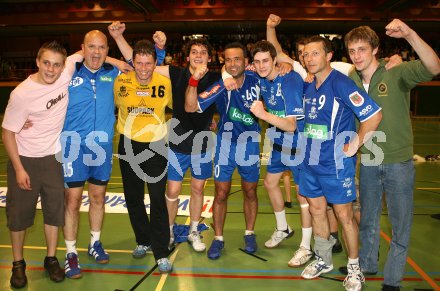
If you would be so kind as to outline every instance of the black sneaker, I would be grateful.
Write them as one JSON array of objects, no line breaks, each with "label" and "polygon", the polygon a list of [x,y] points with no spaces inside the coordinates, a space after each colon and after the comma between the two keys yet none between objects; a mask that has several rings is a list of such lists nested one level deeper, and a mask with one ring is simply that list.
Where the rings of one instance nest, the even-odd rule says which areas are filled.
[{"label": "black sneaker", "polygon": [[292,208],[292,202],[289,202],[287,200],[284,204],[285,207],[288,208]]},{"label": "black sneaker", "polygon": [[[340,268],[338,269],[340,273],[344,275],[348,275],[348,271],[347,266],[340,266],[342,267],[338,267]],[[378,273],[376,272],[369,272],[362,270],[361,270],[364,275],[371,275],[369,276],[375,275]]]},{"label": "black sneaker", "polygon": [[343,249],[342,245],[339,239],[338,238],[335,244],[336,245],[333,245],[332,249],[332,253],[340,253],[344,250]]},{"label": "black sneaker", "polygon": [[19,261],[13,262],[12,273],[10,281],[11,286],[14,288],[21,288],[25,287],[27,283],[27,279],[25,271],[26,269],[26,264],[24,260],[25,259],[23,259]]},{"label": "black sneaker", "polygon": [[48,273],[51,280],[55,282],[60,282],[64,280],[65,276],[64,271],[60,266],[58,261],[56,257],[47,257],[46,255],[44,262],[44,267],[45,269]]}]

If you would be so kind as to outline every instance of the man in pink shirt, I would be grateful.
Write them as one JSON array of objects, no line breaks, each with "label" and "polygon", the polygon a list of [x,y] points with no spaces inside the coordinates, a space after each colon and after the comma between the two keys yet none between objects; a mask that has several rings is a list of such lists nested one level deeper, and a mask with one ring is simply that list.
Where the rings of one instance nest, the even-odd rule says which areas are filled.
[{"label": "man in pink shirt", "polygon": [[[12,244],[13,260],[12,274],[10,282],[12,287],[17,288],[24,287],[27,283],[27,278],[25,272],[26,264],[23,258],[23,248],[26,229],[33,225],[37,201],[40,193],[44,220],[44,228],[47,245],[47,255],[44,261],[44,267],[47,271],[51,280],[58,282],[64,280],[64,272],[61,268],[55,255],[58,236],[58,229],[64,225],[64,197],[63,174],[61,163],[55,157],[61,150],[59,139],[66,113],[68,101],[68,85],[73,74],[75,62],[82,60],[82,56],[77,54],[73,55],[66,61],[67,54],[65,49],[56,41],[46,43],[39,49],[36,61],[38,72],[31,75],[12,91],[5,113],[2,126],[2,138],[10,160],[7,167],[7,180],[8,186],[6,204],[7,224],[9,229]],[[32,121],[32,126],[22,131],[27,120]]]}]

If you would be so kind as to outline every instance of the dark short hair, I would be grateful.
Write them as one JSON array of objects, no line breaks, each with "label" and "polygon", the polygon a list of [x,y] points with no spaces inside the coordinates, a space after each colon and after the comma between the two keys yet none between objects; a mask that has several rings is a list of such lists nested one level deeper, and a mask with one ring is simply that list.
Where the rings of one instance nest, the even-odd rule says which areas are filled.
[{"label": "dark short hair", "polygon": [[151,55],[156,62],[157,58],[157,57],[155,48],[152,42],[151,42],[147,40],[139,40],[135,45],[133,49],[133,62],[136,55]]},{"label": "dark short hair", "polygon": [[192,46],[196,45],[197,46],[204,46],[207,50],[210,57],[212,56],[212,47],[211,45],[206,38],[192,38],[194,39],[190,39],[185,45],[185,51],[187,57],[188,55],[189,57]]},{"label": "dark short hair", "polygon": [[273,61],[277,55],[276,49],[275,48],[271,42],[265,40],[261,40],[254,44],[251,55],[254,59],[256,53],[261,52],[269,52],[272,59]]},{"label": "dark short hair", "polygon": [[321,42],[323,45],[324,50],[327,54],[333,51],[331,42],[330,41],[330,40],[324,37],[318,35],[314,35],[306,39],[304,44],[306,45],[310,43],[319,42]]},{"label": "dark short hair", "polygon": [[245,46],[239,42],[234,42],[227,44],[224,49],[226,51],[227,49],[238,48],[242,50],[243,52],[244,59],[245,58],[247,58],[247,50]]},{"label": "dark short hair", "polygon": [[346,48],[348,48],[348,43],[351,42],[361,41],[365,41],[370,44],[373,49],[379,47],[380,41],[379,37],[378,36],[374,30],[373,30],[368,26],[361,26],[351,30],[350,32],[345,35],[344,40]]},{"label": "dark short hair", "polygon": [[66,50],[62,44],[55,40],[52,41],[46,42],[42,45],[38,51],[37,55],[37,59],[40,59],[43,53],[48,50],[53,52],[61,54],[63,57],[63,64],[67,57],[67,52]]}]

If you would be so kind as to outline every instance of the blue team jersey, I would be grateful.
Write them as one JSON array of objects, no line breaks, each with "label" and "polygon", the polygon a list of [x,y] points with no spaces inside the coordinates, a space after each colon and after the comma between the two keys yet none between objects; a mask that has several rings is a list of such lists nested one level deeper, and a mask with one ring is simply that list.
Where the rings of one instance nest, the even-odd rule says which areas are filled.
[{"label": "blue team jersey", "polygon": [[[62,140],[75,144],[86,144],[86,137],[90,141],[99,136],[101,144],[111,143],[113,138],[115,117],[114,112],[115,108],[113,91],[114,81],[119,74],[119,70],[111,65],[106,63],[96,72],[92,73],[81,63],[76,63],[77,67],[68,88],[69,94],[69,101],[63,131],[61,135]],[[72,137],[72,132],[77,133],[76,138]]]},{"label": "blue team jersey", "polygon": [[355,157],[346,158],[343,152],[344,144],[348,143],[350,139],[356,132],[355,115],[362,123],[381,110],[381,109],[365,92],[360,90],[353,81],[346,76],[336,70],[332,70],[325,81],[316,90],[316,80],[305,88],[304,105],[305,114],[304,123],[304,134],[306,145],[305,156],[303,167],[308,171],[314,174],[339,177],[340,175],[347,176],[355,173],[355,165],[356,161]]},{"label": "blue team jersey", "polygon": [[289,148],[295,148],[297,145],[298,133],[298,129],[301,130],[304,116],[303,101],[303,96],[304,84],[303,80],[299,74],[293,71],[283,76],[278,75],[275,79],[269,80],[265,78],[261,78],[260,81],[261,94],[268,112],[282,118],[292,116],[296,118],[297,122],[297,129],[293,132],[285,132],[273,126],[268,129],[267,134],[271,141],[275,144]]},{"label": "blue team jersey", "polygon": [[[199,108],[201,112],[208,108],[211,104],[215,103],[220,116],[217,134],[228,139],[236,143],[241,133],[246,132],[250,132],[259,133],[261,129],[259,125],[258,120],[250,111],[250,107],[254,101],[259,100],[260,96],[259,78],[250,72],[245,72],[244,81],[240,89],[238,90],[227,91],[222,80],[220,80],[215,83],[204,92],[198,95],[198,100]],[[232,124],[232,131],[231,129],[228,123]],[[223,135],[222,135],[224,131],[229,131]]]}]

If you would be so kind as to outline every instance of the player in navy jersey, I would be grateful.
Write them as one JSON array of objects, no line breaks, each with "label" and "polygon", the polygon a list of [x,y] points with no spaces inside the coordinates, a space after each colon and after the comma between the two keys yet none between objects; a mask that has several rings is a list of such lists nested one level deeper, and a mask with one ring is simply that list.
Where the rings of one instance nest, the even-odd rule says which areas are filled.
[{"label": "player in navy jersey", "polygon": [[283,198],[279,184],[279,181],[284,171],[291,170],[297,183],[299,176],[298,164],[295,160],[291,160],[291,156],[295,156],[298,133],[297,127],[304,117],[303,110],[303,99],[302,101],[304,83],[300,75],[295,72],[290,72],[285,75],[280,75],[278,68],[276,66],[276,51],[273,45],[267,41],[259,41],[254,46],[252,52],[254,67],[260,78],[261,95],[264,101],[265,109],[262,101],[255,101],[251,108],[251,112],[259,118],[266,121],[271,125],[266,133],[269,137],[273,148],[271,154],[264,183],[266,189],[267,189],[276,218],[277,226],[272,236],[264,245],[268,248],[275,248],[285,239],[293,235],[293,231],[287,223],[284,206]]},{"label": "player in navy jersey", "polygon": [[213,205],[213,215],[215,238],[208,252],[208,258],[217,260],[221,255],[221,251],[224,247],[223,230],[226,214],[228,196],[230,192],[232,175],[236,167],[242,179],[242,187],[244,194],[244,209],[246,225],[245,238],[245,252],[254,253],[257,249],[254,229],[258,205],[256,190],[260,170],[259,157],[259,135],[260,129],[257,118],[251,113],[250,108],[253,102],[258,100],[260,94],[259,79],[251,74],[245,74],[246,56],[246,49],[241,43],[231,43],[225,47],[225,69],[233,78],[238,88],[237,90],[227,91],[224,82],[220,80],[212,85],[207,91],[197,95],[197,86],[199,81],[207,72],[207,66],[199,66],[190,79],[186,94],[185,110],[189,112],[203,112],[214,102],[221,117],[218,126],[216,150],[214,161],[215,181],[215,195]]},{"label": "player in navy jersey", "polygon": [[[304,135],[306,143],[304,162],[301,167],[300,188],[303,195],[307,197],[310,206],[315,244],[316,259],[305,268],[301,275],[306,279],[314,278],[333,269],[332,260],[332,250],[335,240],[330,234],[326,210],[327,203],[332,203],[337,217],[342,226],[348,251],[348,264],[352,266],[349,273],[344,281],[345,290],[361,290],[364,278],[359,266],[358,251],[358,227],[353,218],[352,201],[356,199],[356,192],[354,180],[356,160],[354,156],[359,148],[371,135],[381,121],[382,115],[378,106],[365,92],[360,90],[349,78],[330,67],[330,61],[332,57],[331,44],[326,38],[315,36],[307,39],[304,53],[304,57],[308,71],[315,75],[315,80],[306,88],[304,98],[305,114]],[[360,127],[356,135],[355,116],[360,120]]]}]

